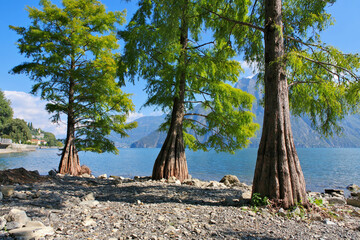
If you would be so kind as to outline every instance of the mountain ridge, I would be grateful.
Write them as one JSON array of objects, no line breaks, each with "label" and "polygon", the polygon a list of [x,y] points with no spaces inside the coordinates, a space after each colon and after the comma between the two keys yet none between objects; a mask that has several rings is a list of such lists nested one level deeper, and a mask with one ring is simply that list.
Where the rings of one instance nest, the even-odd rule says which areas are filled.
[{"label": "mountain ridge", "polygon": [[[360,119],[359,115],[346,116],[340,124],[343,128],[343,134],[340,136],[336,136],[328,138],[323,137],[313,129],[312,129],[309,118],[305,116],[301,117],[292,116],[291,117],[291,122],[294,140],[296,147],[307,148],[315,147],[320,148],[336,148],[347,147],[351,148],[356,147],[360,147]],[[148,148],[161,147],[166,137],[166,133],[157,131],[160,124],[164,119],[164,114],[163,116],[153,117],[151,122],[156,125],[149,126],[149,121],[148,117],[143,117],[136,120],[140,129],[135,132],[137,137],[131,137],[124,146],[134,148]],[[252,111],[256,116],[255,122],[259,123],[261,127],[257,132],[255,137],[251,138],[249,147],[255,148],[259,145],[263,123],[264,111],[263,107],[258,103],[262,98],[261,91],[256,86],[256,75],[252,78],[243,78],[233,86],[254,95],[256,99],[253,105]],[[144,131],[141,129],[146,129],[149,131]],[[115,146],[119,146],[122,144],[118,144]]]}]

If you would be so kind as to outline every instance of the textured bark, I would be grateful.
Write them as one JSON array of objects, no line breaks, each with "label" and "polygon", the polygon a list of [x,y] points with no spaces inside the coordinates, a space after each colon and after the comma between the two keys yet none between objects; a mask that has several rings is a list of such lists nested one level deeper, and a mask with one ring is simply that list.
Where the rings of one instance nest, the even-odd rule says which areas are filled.
[{"label": "textured bark", "polygon": [[177,96],[175,96],[172,112],[170,127],[167,136],[153,167],[152,179],[159,180],[163,178],[167,179],[173,176],[182,181],[188,178],[188,170],[185,152],[185,148],[183,138],[183,121],[185,112],[184,101],[186,77],[186,63],[187,59],[186,50],[188,39],[188,25],[186,19],[186,10],[187,6],[185,3],[183,18],[181,22],[181,30],[180,43],[182,47],[182,52],[180,58],[179,71],[180,73],[178,77],[179,81],[179,88]]},{"label": "textured bark", "polygon": [[253,183],[253,193],[260,193],[260,195],[268,197],[286,209],[300,202],[306,206],[308,203],[306,193],[305,181],[295,147],[293,139],[290,121],[290,116],[288,94],[288,86],[286,77],[284,64],[282,58],[284,55],[284,43],[281,31],[282,27],[281,10],[281,0],[265,0],[265,14],[266,22],[264,35],[265,39],[265,109],[263,131],[259,147]]},{"label": "textured bark", "polygon": [[[75,83],[72,77],[70,77],[69,82],[69,101],[68,112],[67,131],[67,135],[64,148],[62,152],[59,167],[59,173],[64,174],[68,174],[76,176],[80,175],[81,169],[77,150],[75,144],[75,124],[74,107],[73,109],[74,103],[74,89]],[[75,68],[72,60],[71,68]]]},{"label": "textured bark", "polygon": [[184,115],[184,105],[178,97],[174,102],[174,108],[173,108],[171,124],[165,141],[155,162],[152,175],[152,179],[159,180],[163,178],[167,179],[173,176],[182,181],[188,178],[188,170],[183,139],[183,134],[182,123]]},{"label": "textured bark", "polygon": [[59,173],[64,174],[69,174],[75,176],[80,175],[81,169],[78,154],[75,145],[75,140],[73,135],[69,135],[71,136],[67,136],[66,141],[64,148],[62,152],[61,159],[59,166]]}]

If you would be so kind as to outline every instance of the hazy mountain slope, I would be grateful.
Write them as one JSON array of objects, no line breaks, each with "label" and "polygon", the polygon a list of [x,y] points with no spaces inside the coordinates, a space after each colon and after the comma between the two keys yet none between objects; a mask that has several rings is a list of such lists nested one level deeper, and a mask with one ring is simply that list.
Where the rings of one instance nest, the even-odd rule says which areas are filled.
[{"label": "hazy mountain slope", "polygon": [[139,118],[140,119],[134,120],[138,123],[138,127],[128,132],[129,136],[130,137],[122,138],[119,134],[113,133],[110,135],[110,139],[116,143],[114,144],[118,147],[125,148],[130,147],[131,144],[146,136],[155,131],[159,128],[160,124],[164,121],[165,114],[161,116],[147,116]]},{"label": "hazy mountain slope", "polygon": [[[347,116],[341,124],[344,130],[342,136],[336,136],[326,139],[322,138],[317,132],[312,129],[310,121],[306,116],[302,117],[291,117],[291,121],[295,145],[299,147],[360,147],[360,115],[355,115],[353,116]],[[258,103],[262,96],[261,92],[256,87],[256,77],[251,78],[243,78],[233,86],[239,88],[250,93],[255,96],[256,100],[252,110],[256,116],[256,122],[263,126],[264,109]],[[164,141],[167,133],[160,133],[155,130],[147,133],[143,132],[143,136],[134,141],[131,147],[136,147],[140,148],[147,147],[160,147]],[[249,147],[258,147],[261,135],[261,129],[257,132],[257,136],[251,139],[251,143]],[[193,110],[199,113],[205,111],[198,107]],[[138,119],[140,129],[143,121],[142,119]],[[158,118],[159,123],[163,121],[163,117],[160,122]],[[141,136],[140,132],[138,136]]]}]

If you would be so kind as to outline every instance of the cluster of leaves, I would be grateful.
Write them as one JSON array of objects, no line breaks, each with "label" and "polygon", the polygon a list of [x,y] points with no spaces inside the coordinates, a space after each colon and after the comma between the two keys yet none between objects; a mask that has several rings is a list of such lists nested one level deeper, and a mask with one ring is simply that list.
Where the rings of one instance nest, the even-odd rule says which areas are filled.
[{"label": "cluster of leaves", "polygon": [[[167,121],[161,126],[161,130],[167,131],[171,121],[171,113],[175,98],[179,96],[181,77],[185,79],[185,90],[183,103],[185,106],[183,128],[185,145],[193,150],[201,149],[206,151],[210,148],[219,151],[233,152],[237,149],[244,147],[249,143],[249,138],[253,136],[258,127],[253,121],[255,116],[251,113],[251,109],[254,97],[249,94],[238,89],[234,89],[231,85],[237,81],[239,74],[242,70],[238,61],[232,60],[237,54],[229,45],[226,38],[219,34],[214,33],[212,40],[204,41],[201,35],[210,25],[209,15],[204,7],[204,2],[184,0],[180,1],[159,1],[140,1],[138,10],[128,25],[126,30],[119,32],[119,37],[125,40],[125,53],[120,66],[125,74],[123,80],[127,77],[134,81],[136,76],[141,77],[147,80],[146,91],[149,97],[146,105],[155,106],[168,113]],[[187,36],[186,47],[182,46],[179,38],[182,34]],[[195,108],[201,109],[202,114],[196,113]],[[206,141],[200,141],[207,135]],[[246,15],[246,11],[241,14]]]},{"label": "cluster of leaves", "polygon": [[255,207],[266,206],[270,205],[270,201],[269,201],[268,197],[264,196],[263,198],[259,193],[253,193],[252,196],[251,201],[251,205]]},{"label": "cluster of leaves", "polygon": [[[309,0],[283,0],[282,14],[283,26],[276,26],[282,34],[285,42],[285,55],[283,59],[278,59],[285,64],[289,88],[290,107],[293,114],[298,116],[307,115],[311,121],[313,128],[325,136],[341,133],[340,121],[348,114],[358,111],[356,102],[360,100],[359,90],[360,80],[356,74],[360,68],[360,58],[358,54],[346,54],[335,48],[320,41],[320,33],[334,23],[331,16],[325,9],[336,0],[313,1]],[[243,54],[245,60],[256,65],[260,73],[258,76],[259,84],[264,84],[264,50],[263,35],[265,22],[264,0],[214,1],[208,1],[207,7],[213,15],[212,27],[220,34],[227,34],[229,39],[240,54]],[[237,12],[241,6],[248,6],[249,11],[245,17]]]}]

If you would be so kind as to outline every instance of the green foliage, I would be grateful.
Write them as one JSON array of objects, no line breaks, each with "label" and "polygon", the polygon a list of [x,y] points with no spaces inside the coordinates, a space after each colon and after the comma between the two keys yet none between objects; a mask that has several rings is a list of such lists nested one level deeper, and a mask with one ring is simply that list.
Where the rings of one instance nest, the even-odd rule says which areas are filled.
[{"label": "green foliage", "polygon": [[44,135],[44,139],[47,143],[48,146],[55,146],[57,145],[57,141],[55,135],[49,132],[45,132]]},{"label": "green foliage", "polygon": [[114,143],[107,138],[111,131],[120,133],[123,137],[127,136],[126,131],[136,126],[136,123],[126,123],[126,116],[134,109],[128,94],[122,92],[116,80],[118,54],[114,52],[118,47],[115,31],[116,26],[124,22],[124,12],[106,12],[105,6],[96,0],[62,0],[63,8],[59,8],[48,0],[41,0],[42,9],[30,7],[26,8],[33,23],[28,27],[21,27],[9,26],[21,36],[17,43],[21,53],[31,60],[13,68],[11,73],[25,73],[35,82],[32,89],[32,93],[40,92],[41,98],[49,101],[46,107],[47,111],[52,114],[52,122],[58,122],[62,114],[68,115],[68,129],[75,129],[76,146],[80,150],[100,152],[107,151],[117,153]]},{"label": "green foliage", "polygon": [[316,198],[312,197],[310,197],[308,198],[310,203],[317,205],[319,207],[324,207],[323,200],[323,199]]},{"label": "green foliage", "polygon": [[252,195],[251,202],[252,206],[256,207],[263,206],[267,206],[271,203],[270,202],[267,196],[263,197],[258,193],[253,193]]},{"label": "green foliage", "polygon": [[0,132],[1,134],[1,130],[5,125],[6,123],[12,120],[13,115],[13,111],[10,104],[10,100],[6,99],[3,91],[0,90]]},{"label": "green foliage", "polygon": [[[252,137],[258,128],[257,124],[253,123],[254,116],[250,111],[254,100],[253,96],[238,89],[231,88],[230,84],[235,83],[242,69],[238,61],[233,60],[236,54],[222,35],[214,33],[212,39],[206,42],[200,35],[212,24],[208,14],[204,8],[204,2],[199,0],[161,1],[162,0],[150,1],[142,0],[139,4],[139,8],[125,30],[118,33],[119,37],[126,41],[125,54],[121,60],[120,66],[125,74],[122,79],[129,78],[134,82],[136,76],[147,80],[146,91],[148,95],[147,106],[155,106],[168,113],[167,121],[162,125],[161,130],[167,130],[171,120],[171,113],[175,100],[181,93],[181,81],[185,76],[184,111],[183,128],[185,145],[193,150],[206,150],[212,148],[218,151],[225,151],[232,152],[249,144],[248,138]],[[186,35],[188,39],[185,47],[181,45],[180,37]],[[203,114],[198,114],[193,110],[199,107],[203,108]],[[209,136],[207,141],[201,141],[205,136]],[[238,12],[244,16],[247,12]]]},{"label": "green foliage", "polygon": [[31,134],[26,122],[24,120],[20,119],[14,119],[5,124],[5,125],[2,131],[3,137],[12,139],[14,143],[25,143],[29,140],[31,139]]},{"label": "green foliage", "polygon": [[[285,57],[277,61],[284,61],[289,87],[290,108],[294,115],[301,116],[305,115],[309,117],[313,128],[323,135],[327,136],[340,133],[342,129],[339,123],[347,114],[360,111],[356,104],[360,99],[360,79],[357,74],[360,68],[360,58],[358,54],[351,54],[345,53],[320,41],[320,33],[335,22],[330,14],[326,11],[328,6],[333,4],[335,0],[314,1],[310,0],[283,0],[282,14],[283,26],[282,33],[285,43]],[[236,47],[238,52],[244,55],[244,59],[250,63],[255,63],[259,71],[259,83],[263,85],[264,59],[263,33],[265,24],[264,0],[248,0],[245,5],[243,0],[227,1],[212,0],[208,2],[207,8],[212,14],[212,23],[211,28],[218,33],[228,37],[229,41]],[[245,17],[237,13],[240,7],[249,12]]]}]

